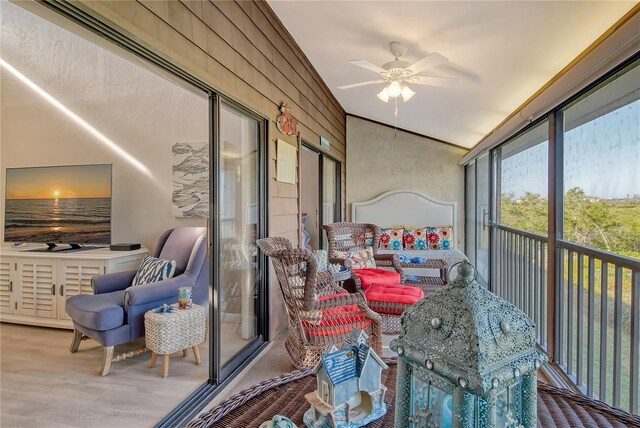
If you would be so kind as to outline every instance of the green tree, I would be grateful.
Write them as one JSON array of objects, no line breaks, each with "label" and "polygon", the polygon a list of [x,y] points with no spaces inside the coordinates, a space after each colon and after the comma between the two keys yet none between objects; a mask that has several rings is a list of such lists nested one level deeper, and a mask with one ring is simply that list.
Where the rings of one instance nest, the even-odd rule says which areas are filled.
[{"label": "green tree", "polygon": [[548,200],[537,194],[527,192],[522,198],[516,199],[512,193],[502,195],[501,202],[501,224],[518,229],[527,231],[542,235],[547,235],[548,213],[547,215]]}]

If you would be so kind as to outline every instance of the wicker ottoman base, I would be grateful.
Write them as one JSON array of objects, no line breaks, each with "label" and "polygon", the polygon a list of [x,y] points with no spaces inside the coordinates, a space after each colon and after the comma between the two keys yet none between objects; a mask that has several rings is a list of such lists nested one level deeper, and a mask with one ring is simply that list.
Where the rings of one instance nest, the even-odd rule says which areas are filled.
[{"label": "wicker ottoman base", "polygon": [[174,311],[170,313],[157,313],[153,310],[145,313],[145,339],[147,348],[153,352],[151,359],[150,368],[156,367],[157,355],[163,355],[163,377],[167,377],[169,368],[169,355],[182,350],[185,357],[190,347],[193,351],[196,364],[201,363],[198,346],[205,340],[205,312],[203,307],[195,304],[190,309],[180,310],[174,304]]}]

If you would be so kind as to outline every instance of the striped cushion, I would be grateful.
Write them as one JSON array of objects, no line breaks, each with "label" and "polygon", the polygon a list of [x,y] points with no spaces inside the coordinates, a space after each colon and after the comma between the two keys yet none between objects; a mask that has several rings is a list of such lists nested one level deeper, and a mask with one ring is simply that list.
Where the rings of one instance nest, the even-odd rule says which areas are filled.
[{"label": "striped cushion", "polygon": [[172,261],[157,258],[150,256],[146,256],[139,268],[132,282],[132,286],[147,284],[162,281],[171,278],[175,274],[176,260],[170,260]]}]

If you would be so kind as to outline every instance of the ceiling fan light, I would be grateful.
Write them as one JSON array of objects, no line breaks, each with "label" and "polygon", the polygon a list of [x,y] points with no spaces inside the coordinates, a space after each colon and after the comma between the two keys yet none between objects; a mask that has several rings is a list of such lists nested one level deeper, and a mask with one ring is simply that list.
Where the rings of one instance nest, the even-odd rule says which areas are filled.
[{"label": "ceiling fan light", "polygon": [[388,87],[387,86],[389,96],[394,98],[399,96],[401,93],[402,88],[399,82],[398,81],[394,81],[390,83]]},{"label": "ceiling fan light", "polygon": [[386,86],[381,92],[377,94],[377,97],[382,101],[386,103],[388,103],[390,95],[388,90]]},{"label": "ceiling fan light", "polygon": [[403,86],[401,92],[404,102],[406,102],[410,99],[411,99],[415,94],[416,93],[407,86]]}]

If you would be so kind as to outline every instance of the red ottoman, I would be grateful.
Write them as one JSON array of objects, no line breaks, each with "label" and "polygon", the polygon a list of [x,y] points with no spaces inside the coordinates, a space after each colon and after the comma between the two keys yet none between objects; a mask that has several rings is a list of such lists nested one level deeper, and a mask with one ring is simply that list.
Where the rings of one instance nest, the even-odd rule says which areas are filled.
[{"label": "red ottoman", "polygon": [[401,277],[398,272],[372,268],[368,268],[364,269],[355,269],[354,272],[357,275],[361,282],[362,290],[368,290],[373,284],[380,285],[396,285],[400,283]]},{"label": "red ottoman", "polygon": [[397,315],[401,315],[406,308],[416,303],[424,298],[424,292],[421,288],[413,286],[398,284],[391,285],[379,284],[374,284],[368,288],[365,294],[367,301],[369,307],[376,312],[381,313]]},{"label": "red ottoman", "polygon": [[383,284],[373,284],[366,290],[365,295],[369,307],[374,311],[380,314],[383,320],[383,333],[388,334],[396,334],[400,332],[400,316],[404,310],[416,303],[424,298],[424,292],[421,288],[413,286],[398,284],[389,285]]}]

